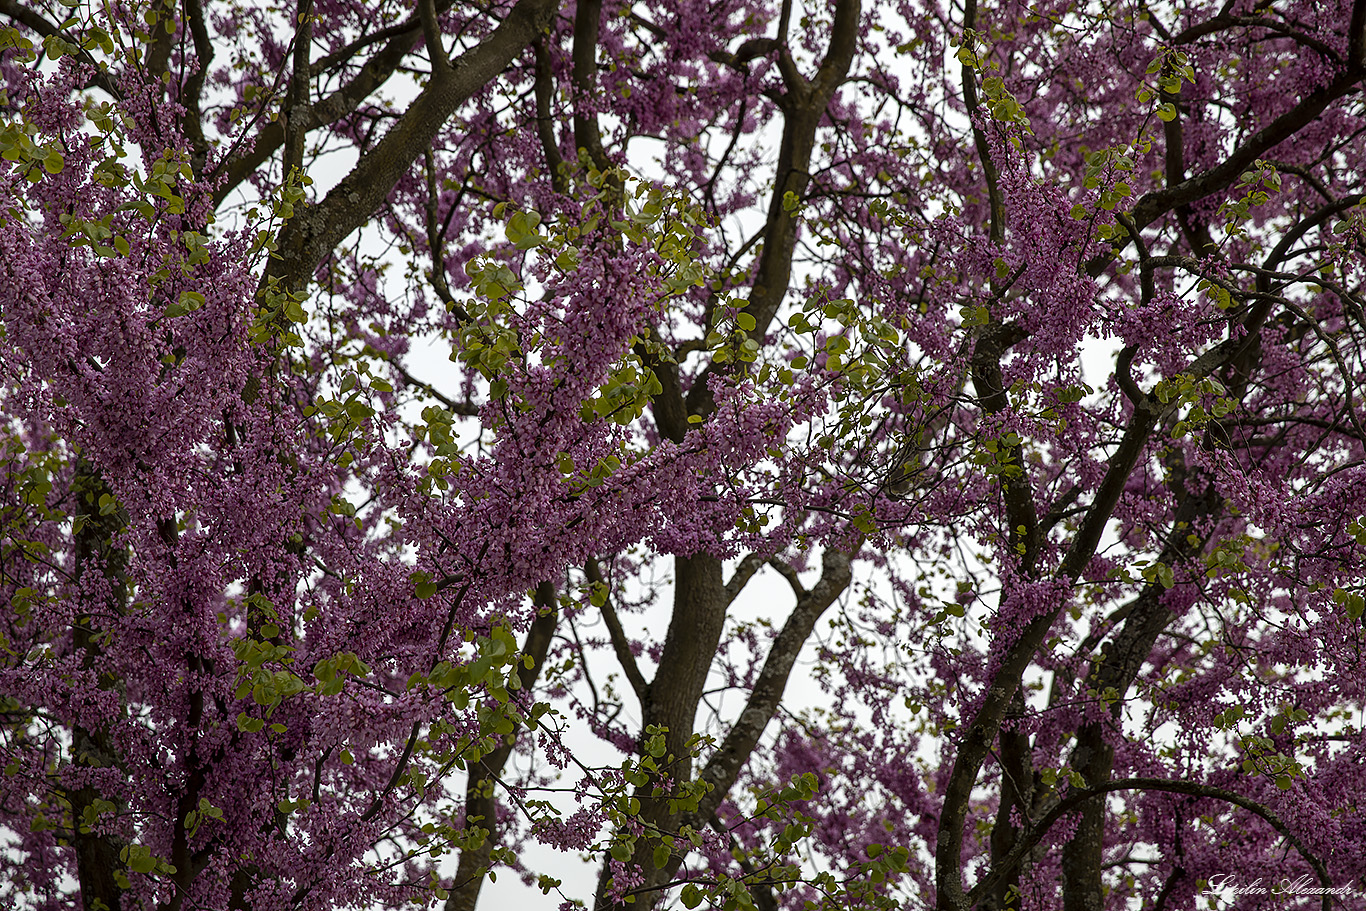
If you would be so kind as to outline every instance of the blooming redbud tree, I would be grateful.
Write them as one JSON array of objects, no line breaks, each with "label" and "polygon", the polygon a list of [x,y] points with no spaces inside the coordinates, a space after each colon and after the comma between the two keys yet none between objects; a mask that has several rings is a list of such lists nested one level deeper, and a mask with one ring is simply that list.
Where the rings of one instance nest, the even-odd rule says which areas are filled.
[{"label": "blooming redbud tree", "polygon": [[[0,0],[0,834],[0,903],[33,910],[473,908],[500,868],[540,888],[546,907],[1054,909],[1362,907],[1366,890],[1366,408],[1366,0],[1229,0],[1225,3],[705,0],[296,0]],[[549,848],[596,863],[596,887],[532,863]]]}]

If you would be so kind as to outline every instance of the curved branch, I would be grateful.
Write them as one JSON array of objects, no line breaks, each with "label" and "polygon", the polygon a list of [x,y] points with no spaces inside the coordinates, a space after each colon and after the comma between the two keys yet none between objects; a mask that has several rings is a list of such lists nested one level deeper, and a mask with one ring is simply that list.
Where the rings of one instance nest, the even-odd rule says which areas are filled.
[{"label": "curved branch", "polygon": [[[1090,800],[1115,791],[1146,790],[1174,793],[1222,801],[1249,811],[1263,819],[1279,834],[1309,863],[1325,890],[1333,889],[1326,867],[1303,843],[1275,813],[1263,805],[1241,795],[1218,787],[1185,781],[1135,777],[1115,780],[1069,796],[1061,801],[1036,824],[1027,828],[1009,854],[967,894],[964,907],[970,907],[987,895],[1001,877],[1039,842],[1055,823]],[[1323,911],[1330,911],[1331,895],[1325,892],[1322,905]]]},{"label": "curved branch", "polygon": [[[615,655],[626,677],[642,706],[648,702],[649,686],[638,666],[621,622],[611,603],[610,595],[600,608],[607,627]],[[589,581],[595,584],[604,582],[597,559],[591,559],[586,562],[585,572]]]},{"label": "curved branch", "polygon": [[795,595],[799,600],[808,596],[808,592],[802,584],[799,575],[795,569],[785,561],[778,558],[772,558],[767,564],[785,578]]},{"label": "curved branch", "polygon": [[829,549],[822,556],[822,577],[805,596],[799,600],[774,642],[743,711],[701,773],[700,779],[711,785],[711,790],[700,802],[695,817],[703,821],[714,812],[728,792],[777,708],[796,660],[819,618],[847,588],[852,579],[851,552]]},{"label": "curved branch", "polygon": [[1253,28],[1263,28],[1318,52],[1330,60],[1341,63],[1341,56],[1333,48],[1321,40],[1300,30],[1289,27],[1285,22],[1266,16],[1252,16],[1230,15],[1225,10],[1203,23],[1188,28],[1177,35],[1171,42],[1174,47],[1192,43],[1202,37],[1234,27]]},{"label": "curved branch", "polygon": [[[1139,231],[1168,213],[1225,189],[1259,158],[1319,117],[1328,106],[1346,96],[1366,77],[1366,61],[1354,60],[1350,66],[1326,85],[1311,94],[1250,137],[1219,164],[1180,183],[1144,194],[1133,208],[1133,221]],[[1096,278],[1105,270],[1128,241],[1116,242],[1115,249],[1092,258],[1087,264],[1087,273]],[[1354,10],[1354,21],[1366,0],[1359,0]]]},{"label": "curved branch", "polygon": [[1334,215],[1352,208],[1366,199],[1365,194],[1352,194],[1328,203],[1320,207],[1290,228],[1263,261],[1262,270],[1275,270],[1285,259],[1290,249],[1302,236]]},{"label": "curved branch", "polygon": [[[778,99],[785,120],[758,266],[744,311],[754,317],[756,326],[749,335],[762,340],[785,297],[790,284],[795,243],[800,220],[799,213],[787,204],[788,199],[802,200],[811,177],[809,171],[817,131],[832,97],[846,77],[857,45],[861,11],[861,0],[839,0],[835,10],[829,47],[815,77],[808,83],[795,69],[784,47],[779,49],[778,63],[788,85],[788,92]],[[692,384],[686,399],[689,414],[707,414],[715,407],[708,380],[718,365],[709,364]]]},{"label": "curved branch", "polygon": [[732,603],[748,583],[753,576],[764,564],[764,558],[759,553],[750,553],[743,558],[730,579],[725,583],[725,590],[728,603]]},{"label": "curved branch", "polygon": [[[331,124],[353,113],[367,97],[386,82],[399,68],[412,50],[414,38],[420,30],[418,18],[412,18],[396,26],[376,32],[311,64],[309,68],[311,77],[315,77],[353,56],[365,47],[387,39],[388,43],[371,57],[348,82],[298,115],[301,119],[297,126],[300,130],[309,131]],[[224,178],[213,194],[215,205],[221,204],[234,189],[254,173],[279,150],[285,141],[285,125],[277,120],[263,126],[250,151],[239,154],[231,154],[218,164],[214,174]],[[435,6],[438,14],[449,8],[454,0],[442,0]]]},{"label": "curved branch", "polygon": [[[941,911],[956,911],[965,907],[961,876],[961,847],[972,791],[982,765],[990,751],[1023,674],[1064,605],[1059,604],[1030,621],[1013,645],[1005,653],[978,711],[966,729],[946,788],[935,848],[937,901]],[[1176,400],[1161,406],[1150,394],[1136,401],[1134,412],[1084,519],[1053,578],[1070,584],[1075,582],[1095,552],[1133,470],[1158,422],[1176,405]],[[1185,372],[1198,379],[1207,376],[1236,353],[1237,343],[1228,339],[1195,360]]]},{"label": "curved branch", "polygon": [[1145,194],[1134,208],[1134,221],[1141,230],[1171,209],[1195,202],[1226,187],[1246,170],[1262,154],[1290,137],[1317,118],[1329,105],[1343,97],[1366,77],[1366,68],[1354,66],[1346,71],[1259,130],[1217,166],[1177,184]]}]

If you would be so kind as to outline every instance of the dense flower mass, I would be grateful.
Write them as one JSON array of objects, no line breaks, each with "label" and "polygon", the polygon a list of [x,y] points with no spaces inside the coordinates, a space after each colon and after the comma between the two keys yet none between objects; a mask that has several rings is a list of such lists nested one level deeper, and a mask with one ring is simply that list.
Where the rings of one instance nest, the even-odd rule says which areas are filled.
[{"label": "dense flower mass", "polygon": [[[1366,0],[1194,4],[727,0],[301,0],[297,3],[17,0],[0,8],[0,904],[34,911],[474,909],[501,868],[561,907],[1042,909],[1360,908],[1366,900],[1366,410]],[[596,883],[535,865],[547,848],[596,861]]]}]

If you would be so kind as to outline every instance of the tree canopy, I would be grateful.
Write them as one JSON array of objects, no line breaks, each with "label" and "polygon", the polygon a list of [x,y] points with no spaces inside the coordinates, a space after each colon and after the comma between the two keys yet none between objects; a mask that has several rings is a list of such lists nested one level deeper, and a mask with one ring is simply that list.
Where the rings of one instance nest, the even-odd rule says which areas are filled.
[{"label": "tree canopy", "polygon": [[[811,0],[297,0],[0,0],[0,903],[34,911],[472,909],[497,870],[525,876],[556,907],[1172,910],[1229,899],[1246,909],[1359,907],[1366,890],[1366,411],[1366,0],[1228,0],[1222,3]],[[590,895],[530,862],[535,844],[594,859],[601,873]]]}]

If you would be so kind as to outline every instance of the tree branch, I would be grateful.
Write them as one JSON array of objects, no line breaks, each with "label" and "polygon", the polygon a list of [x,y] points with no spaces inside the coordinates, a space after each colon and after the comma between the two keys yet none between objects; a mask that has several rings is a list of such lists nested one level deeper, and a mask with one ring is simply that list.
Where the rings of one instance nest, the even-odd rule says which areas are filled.
[{"label": "tree branch", "polygon": [[576,147],[587,152],[595,167],[601,171],[607,171],[611,165],[603,147],[596,111],[588,110],[594,99],[597,82],[597,52],[603,0],[580,0],[576,5],[573,35],[572,74],[574,93],[573,126]]},{"label": "tree branch", "polygon": [[[1028,819],[1033,800],[1033,781],[1032,758],[1029,736],[1018,728],[1018,721],[1024,717],[1026,709],[1023,693],[1018,688],[1006,714],[1006,720],[1017,722],[1016,727],[1004,726],[999,736],[1001,781],[997,813],[990,835],[991,858],[993,863],[1008,855],[1019,837],[1019,830],[1013,820],[1016,813],[1022,819]],[[1021,868],[1018,864],[1006,872],[993,891],[988,907],[1001,911],[1013,911],[1020,908],[1019,887]]]},{"label": "tree branch", "polygon": [[568,190],[563,161],[555,131],[550,106],[554,90],[554,76],[551,68],[548,48],[544,40],[538,39],[533,45],[535,69],[534,74],[535,81],[534,86],[536,109],[536,128],[553,189],[564,195]]},{"label": "tree branch", "polygon": [[725,590],[728,603],[733,602],[756,572],[764,565],[765,559],[758,553],[749,553],[743,558],[729,581],[725,585]]},{"label": "tree branch", "polygon": [[477,417],[480,410],[479,406],[471,402],[460,402],[450,398],[437,390],[430,384],[412,375],[404,366],[389,358],[389,363],[405,384],[419,390],[435,399],[454,414],[467,417]]},{"label": "tree branch", "polygon": [[[1354,60],[1347,69],[1322,88],[1311,94],[1250,137],[1219,164],[1200,174],[1186,179],[1177,184],[1144,194],[1133,209],[1134,224],[1141,230],[1172,210],[1192,203],[1224,189],[1240,176],[1254,161],[1313,121],[1331,104],[1344,97],[1366,77],[1366,62]],[[1100,275],[1127,241],[1110,252],[1100,254],[1087,263],[1087,272],[1093,277]],[[1353,11],[1354,21],[1366,0],[1359,0]]]},{"label": "tree branch", "polygon": [[1262,154],[1290,137],[1315,119],[1331,104],[1344,96],[1366,76],[1361,66],[1353,66],[1254,134],[1218,165],[1198,175],[1171,186],[1145,194],[1134,208],[1134,220],[1141,230],[1171,209],[1197,201],[1228,186]]},{"label": "tree branch", "polygon": [[494,79],[543,31],[558,5],[557,0],[519,0],[510,13],[485,40],[456,59],[449,70],[434,72],[429,82],[390,131],[375,147],[364,153],[352,171],[318,203],[296,208],[296,213],[278,235],[278,258],[272,260],[263,279],[263,286],[275,281],[285,290],[298,291],[305,288],[314,269],[346,237],[366,222],[459,106]]},{"label": "tree branch", "polygon": [[[1042,542],[1038,524],[1033,489],[1023,457],[1022,443],[1005,449],[1010,464],[1000,474],[1002,494],[1005,504],[1008,544],[1020,557],[1020,571],[1027,577],[1033,577]],[[981,335],[974,346],[971,363],[974,386],[983,411],[987,415],[997,414],[1006,409],[1009,403],[1004,384],[1001,360],[1011,346],[1024,338],[1024,331],[1013,324],[992,323]]]},{"label": "tree branch", "polygon": [[197,65],[187,79],[179,98],[186,111],[182,119],[183,129],[192,146],[194,172],[200,175],[207,164],[209,152],[209,144],[203,132],[202,113],[203,90],[208,71],[215,55],[214,47],[206,27],[202,0],[185,0],[185,24],[192,37]]},{"label": "tree branch", "polygon": [[[73,819],[72,844],[76,857],[77,878],[85,911],[103,906],[108,911],[120,911],[123,891],[117,882],[125,866],[119,855],[125,841],[115,835],[98,831],[98,824],[82,831],[82,821],[102,797],[95,785],[89,784],[66,793]],[[110,515],[87,514],[81,529],[74,536],[75,575],[78,581],[88,572],[104,573],[109,591],[108,611],[122,614],[127,600],[127,552],[114,541],[127,517],[120,510]],[[85,769],[115,766],[117,757],[107,729],[90,730],[78,723],[71,728],[70,764]],[[74,618],[71,631],[73,650],[81,656],[81,670],[90,671],[101,665],[102,650],[94,616],[82,614]],[[95,503],[110,491],[105,483],[85,459],[78,459],[72,487],[79,503]],[[96,676],[101,689],[114,689],[117,683],[105,671]]]},{"label": "tree branch", "polygon": [[798,573],[789,563],[777,558],[768,560],[768,565],[785,578],[795,595],[799,600],[808,596],[808,592],[802,584]]},{"label": "tree branch", "polygon": [[[1030,621],[1013,645],[1005,653],[977,713],[965,730],[945,793],[936,842],[936,882],[938,907],[943,911],[959,911],[965,907],[961,878],[961,845],[971,794],[982,764],[989,753],[1023,674],[1063,607],[1061,603]],[[1176,399],[1162,405],[1151,393],[1138,400],[1130,421],[1080,527],[1053,577],[1059,582],[1074,583],[1095,552],[1132,471],[1158,422],[1178,405]],[[1196,379],[1204,378],[1235,355],[1240,342],[1228,338],[1192,362],[1184,372]]]},{"label": "tree branch", "polygon": [[[30,29],[42,37],[58,36],[78,49],[82,43],[68,33],[62,30],[39,13],[13,0],[0,0],[0,14]],[[88,50],[80,49],[76,54],[76,59],[93,70],[89,85],[100,88],[116,100],[123,100],[123,94],[109,74],[101,71],[97,62]]]},{"label": "tree branch", "polygon": [[296,19],[296,32],[293,47],[291,79],[287,90],[284,114],[284,149],[283,168],[286,179],[296,170],[302,170],[307,131],[308,111],[311,99],[311,77],[309,65],[313,32],[313,0],[298,0]]},{"label": "tree branch", "polygon": [[418,12],[425,44],[433,71],[449,69],[450,63],[444,48],[435,0],[418,0]]},{"label": "tree branch", "polygon": [[851,553],[827,548],[822,557],[822,574],[820,580],[796,605],[770,649],[765,662],[743,711],[701,773],[699,777],[713,788],[700,802],[696,817],[702,821],[714,812],[726,795],[779,705],[790,673],[800,652],[819,618],[847,588],[852,579]]},{"label": "tree branch", "polygon": [[[1222,801],[1252,812],[1272,826],[1312,867],[1321,885],[1327,890],[1333,889],[1325,864],[1318,859],[1274,812],[1253,800],[1220,788],[1193,782],[1148,778],[1128,778],[1115,780],[1072,795],[1061,801],[1036,824],[1029,827],[1007,857],[974,887],[959,907],[970,908],[991,890],[1011,865],[1019,862],[1043,837],[1055,823],[1087,802],[1112,792],[1131,790],[1149,790],[1173,793]],[[1322,901],[1322,911],[1331,911],[1331,894],[1324,893]]]},{"label": "tree branch", "polygon": [[[795,240],[801,216],[786,200],[802,200],[810,180],[809,170],[817,131],[830,100],[847,75],[857,43],[861,12],[860,0],[839,0],[835,8],[830,43],[814,80],[793,84],[789,78],[788,93],[783,97],[784,128],[777,161],[776,178],[763,235],[763,244],[749,299],[743,310],[755,318],[756,328],[750,332],[752,338],[763,339],[790,286]],[[687,411],[692,414],[707,414],[715,407],[708,380],[717,365],[709,364],[692,384],[687,397]],[[784,47],[779,50],[779,69],[792,65]]]},{"label": "tree branch", "polygon": [[[1152,581],[1145,586],[1115,636],[1091,664],[1085,683],[1089,691],[1114,696],[1109,713],[1118,720],[1125,696],[1160,635],[1178,617],[1161,599],[1166,587]],[[1091,803],[1082,808],[1076,830],[1062,848],[1064,911],[1100,911],[1103,892],[1101,878],[1106,817],[1103,803]],[[1204,521],[1216,519],[1222,510],[1222,499],[1208,480],[1195,493],[1187,493],[1184,459],[1174,454],[1169,462],[1174,490],[1179,491],[1180,502],[1158,559],[1169,566],[1191,561],[1204,550],[1207,536],[1190,534],[1190,529],[1205,527]],[[1104,720],[1087,720],[1078,729],[1070,764],[1091,788],[1106,782],[1113,772],[1114,749],[1107,740]]]},{"label": "tree branch", "polygon": [[[962,63],[960,73],[965,106],[972,123],[972,134],[976,152],[983,169],[988,191],[989,210],[989,236],[992,243],[999,244],[1004,238],[1005,211],[1003,199],[999,186],[999,172],[990,154],[987,138],[978,123],[981,118],[975,71],[968,63]],[[967,0],[964,15],[964,31],[975,30],[977,11],[977,0]]]},{"label": "tree branch", "polygon": [[[609,632],[609,636],[617,659],[642,707],[649,701],[649,685],[640,670],[618,616],[612,606],[610,593],[600,609]],[[591,583],[598,584],[604,582],[597,559],[589,559],[585,567],[586,576]]]},{"label": "tree branch", "polygon": [[1348,65],[1360,69],[1366,69],[1366,0],[1354,0],[1349,27],[1349,44]]}]

